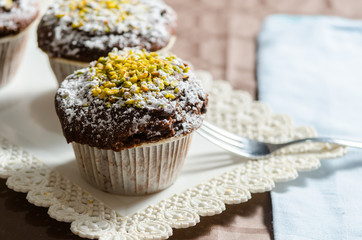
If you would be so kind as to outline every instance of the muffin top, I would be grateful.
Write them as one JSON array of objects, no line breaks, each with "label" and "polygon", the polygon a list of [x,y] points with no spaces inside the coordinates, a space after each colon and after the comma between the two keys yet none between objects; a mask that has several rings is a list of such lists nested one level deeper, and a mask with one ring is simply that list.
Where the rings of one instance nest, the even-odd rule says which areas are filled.
[{"label": "muffin top", "polygon": [[37,17],[38,13],[38,5],[36,0],[0,0],[0,37],[3,37],[17,34],[24,30]]},{"label": "muffin top", "polygon": [[41,21],[38,27],[38,46],[51,57],[63,58],[76,61],[89,62],[94,60],[101,56],[105,56],[114,48],[122,49],[126,47],[139,47],[151,51],[156,51],[166,46],[174,32],[176,25],[176,15],[174,11],[161,0],[57,0],[46,12]]},{"label": "muffin top", "polygon": [[89,67],[77,71],[64,80],[57,92],[55,100],[56,110],[62,126],[64,134],[68,142],[75,142],[103,149],[110,149],[118,151],[145,143],[150,143],[173,137],[180,137],[193,131],[201,126],[206,110],[208,100],[207,95],[196,77],[185,62],[173,55],[161,55],[137,49],[127,48],[123,50],[114,50],[105,57],[101,57],[96,61],[92,62]]}]

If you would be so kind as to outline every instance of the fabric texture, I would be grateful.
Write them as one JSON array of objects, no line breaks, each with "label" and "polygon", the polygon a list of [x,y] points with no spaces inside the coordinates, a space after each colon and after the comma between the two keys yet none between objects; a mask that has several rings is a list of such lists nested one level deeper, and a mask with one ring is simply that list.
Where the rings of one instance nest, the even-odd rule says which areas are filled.
[{"label": "fabric texture", "polygon": [[[269,104],[275,113],[289,114],[294,120],[296,125],[310,125],[315,127],[319,135],[353,139],[362,141],[362,21],[344,19],[335,17],[310,16],[272,15],[266,19],[258,38],[258,59],[257,70],[259,89],[259,99]],[[276,240],[322,239],[362,239],[362,151],[358,149],[349,149],[349,153],[345,157],[337,159],[323,160],[321,168],[315,171],[303,173],[293,182],[278,184],[272,192],[273,221]]]}]

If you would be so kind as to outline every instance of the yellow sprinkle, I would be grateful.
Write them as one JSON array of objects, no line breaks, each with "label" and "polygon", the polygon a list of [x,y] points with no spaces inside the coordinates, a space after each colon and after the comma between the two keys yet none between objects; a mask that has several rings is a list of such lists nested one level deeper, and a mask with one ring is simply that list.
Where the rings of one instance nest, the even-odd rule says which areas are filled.
[{"label": "yellow sprinkle", "polygon": [[154,66],[150,66],[148,69],[149,72],[153,72],[158,68]]},{"label": "yellow sprinkle", "polygon": [[154,57],[158,57],[160,55],[158,54],[159,53],[153,52],[149,54],[150,56]]},{"label": "yellow sprinkle", "polygon": [[97,97],[99,94],[94,88],[92,91],[94,97]]},{"label": "yellow sprinkle", "polygon": [[94,97],[96,97],[100,94],[102,90],[97,86],[98,87],[95,87],[92,91]]},{"label": "yellow sprinkle", "polygon": [[147,71],[143,73],[139,75],[138,74],[138,79],[144,79],[148,77],[148,72]]},{"label": "yellow sprinkle", "polygon": [[100,99],[104,99],[107,95],[107,91],[110,89],[106,88],[105,88],[100,95]]},{"label": "yellow sprinkle", "polygon": [[[95,65],[90,72],[93,73],[92,79],[99,82],[95,87],[91,87],[92,95],[104,100],[106,107],[120,99],[126,101],[125,106],[141,107],[143,106],[137,98],[144,97],[141,93],[152,92],[171,100],[176,98],[175,96],[180,90],[176,88],[178,81],[171,79],[180,78],[173,75],[178,71],[188,71],[189,68],[183,65],[178,65],[173,60],[175,56],[161,56],[156,53],[150,53],[144,50],[142,51],[129,50],[129,52],[122,55],[117,51],[109,53],[107,57],[100,57]],[[108,1],[112,5],[113,0],[99,0],[105,3]]]},{"label": "yellow sprinkle", "polygon": [[96,66],[99,70],[103,70],[104,69],[104,65],[102,63],[98,63]]},{"label": "yellow sprinkle", "polygon": [[111,63],[107,63],[105,67],[106,70],[113,70],[112,64]]},{"label": "yellow sprinkle", "polygon": [[130,80],[132,83],[136,83],[138,79],[136,75],[132,77],[131,76]]},{"label": "yellow sprinkle", "polygon": [[116,87],[116,84],[109,81],[107,81],[104,85],[104,87],[109,88]]},{"label": "yellow sprinkle", "polygon": [[126,104],[131,105],[132,105],[136,102],[135,101],[134,99],[128,99],[126,102]]},{"label": "yellow sprinkle", "polygon": [[111,76],[110,79],[117,79],[119,77],[117,76],[119,75],[115,74]]},{"label": "yellow sprinkle", "polygon": [[158,71],[154,71],[153,73],[152,71],[152,76],[158,77],[160,75]]},{"label": "yellow sprinkle", "polygon": [[120,70],[124,67],[120,64],[116,64],[115,67],[119,70]]},{"label": "yellow sprinkle", "polygon": [[134,93],[139,93],[140,91],[140,86],[139,88],[136,84],[132,85],[135,86],[131,88],[131,92]]},{"label": "yellow sprinkle", "polygon": [[146,85],[141,85],[141,87],[142,91],[146,92],[150,90],[149,89]]},{"label": "yellow sprinkle", "polygon": [[159,89],[162,90],[164,89],[164,85],[161,81],[159,84]]},{"label": "yellow sprinkle", "polygon": [[113,95],[118,94],[120,90],[118,89],[111,89],[107,91],[106,90],[107,95]]},{"label": "yellow sprinkle", "polygon": [[123,85],[124,87],[128,88],[132,86],[132,83],[129,81],[125,81]]},{"label": "yellow sprinkle", "polygon": [[170,93],[166,93],[165,96],[167,98],[173,99],[176,97],[174,95]]},{"label": "yellow sprinkle", "polygon": [[108,53],[108,57],[112,59],[114,59],[116,55],[113,53]]}]

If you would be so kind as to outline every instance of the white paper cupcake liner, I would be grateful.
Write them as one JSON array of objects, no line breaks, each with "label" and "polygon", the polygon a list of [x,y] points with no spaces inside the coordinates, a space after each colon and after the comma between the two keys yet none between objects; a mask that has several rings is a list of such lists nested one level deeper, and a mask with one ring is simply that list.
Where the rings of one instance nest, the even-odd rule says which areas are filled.
[{"label": "white paper cupcake liner", "polygon": [[90,183],[103,191],[124,195],[144,195],[160,191],[173,184],[180,173],[183,166],[192,137],[192,133],[183,137],[154,144],[145,144],[138,147],[126,149],[119,152],[115,152],[111,150],[104,150],[76,143],[72,143],[79,168],[82,176]]},{"label": "white paper cupcake liner", "polygon": [[25,48],[26,42],[27,34],[26,30],[20,33],[15,36],[0,38],[0,86],[5,84],[11,81],[15,74],[18,67]]},{"label": "white paper cupcake liner", "polygon": [[[68,76],[74,72],[75,71],[89,66],[89,63],[77,61],[68,60],[60,58],[55,58],[49,57],[49,59],[50,65],[54,73],[59,84]],[[176,40],[176,36],[172,36],[168,44],[165,48],[159,50],[158,53],[163,54],[167,53],[173,46]]]},{"label": "white paper cupcake liner", "polygon": [[88,67],[89,63],[87,63],[76,61],[72,61],[59,58],[53,58],[49,57],[49,59],[50,65],[52,69],[59,84],[69,75],[73,73],[75,71],[83,68]]}]

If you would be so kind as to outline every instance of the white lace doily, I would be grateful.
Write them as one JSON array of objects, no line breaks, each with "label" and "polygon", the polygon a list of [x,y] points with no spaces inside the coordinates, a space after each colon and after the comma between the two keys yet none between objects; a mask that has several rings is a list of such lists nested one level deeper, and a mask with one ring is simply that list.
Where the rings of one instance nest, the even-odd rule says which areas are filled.
[{"label": "white lace doily", "polygon": [[[172,228],[186,228],[196,225],[200,220],[200,216],[210,216],[218,214],[225,210],[225,204],[237,204],[248,201],[253,193],[269,191],[273,188],[276,182],[294,180],[298,175],[297,171],[307,171],[319,168],[321,159],[340,157],[345,154],[346,149],[335,145],[310,143],[289,147],[266,159],[255,161],[243,161],[236,165],[234,169],[199,185],[173,196],[130,216],[122,216],[64,177],[59,173],[51,169],[21,148],[0,137],[0,178],[7,178],[7,186],[15,191],[27,193],[27,200],[34,205],[49,208],[48,214],[56,220],[71,223],[72,232],[82,237],[93,239],[98,238],[102,240],[166,239],[172,235]],[[316,136],[315,130],[310,127],[292,127],[292,121],[288,116],[280,115],[273,115],[267,105],[252,100],[251,96],[246,92],[233,90],[226,81],[213,81],[209,73],[198,70],[199,75],[210,94],[210,99],[207,120],[216,124],[228,130],[250,138],[275,142],[281,142],[292,139]]]}]

